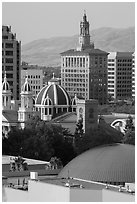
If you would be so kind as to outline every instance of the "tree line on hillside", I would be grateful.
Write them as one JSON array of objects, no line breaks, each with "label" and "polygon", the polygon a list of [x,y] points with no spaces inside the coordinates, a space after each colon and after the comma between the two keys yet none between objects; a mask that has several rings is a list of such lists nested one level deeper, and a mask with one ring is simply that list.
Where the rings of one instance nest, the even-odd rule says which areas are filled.
[{"label": "tree line on hillside", "polygon": [[3,137],[2,144],[2,153],[6,155],[12,155],[17,156],[19,155],[28,158],[41,160],[45,161],[49,161],[53,157],[59,158],[64,166],[71,160],[78,155],[87,150],[94,147],[101,145],[116,143],[126,143],[130,144],[135,145],[135,128],[133,124],[133,120],[131,116],[129,116],[126,123],[125,131],[125,135],[119,132],[118,134],[111,135],[103,130],[101,126],[94,130],[91,127],[90,133],[84,134],[83,129],[83,121],[79,120],[76,125],[76,129],[74,135],[71,135],[68,129],[64,128],[60,125],[55,124],[48,122],[43,121],[38,117],[34,117],[28,121],[25,129],[21,129],[15,128],[10,131],[7,138]]}]

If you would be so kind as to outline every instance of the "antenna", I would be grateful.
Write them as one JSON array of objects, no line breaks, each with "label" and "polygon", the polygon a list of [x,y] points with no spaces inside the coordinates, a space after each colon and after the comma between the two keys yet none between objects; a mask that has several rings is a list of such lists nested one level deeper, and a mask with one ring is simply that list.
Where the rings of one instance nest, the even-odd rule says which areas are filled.
[{"label": "antenna", "polygon": [[69,169],[68,172],[68,180],[70,178],[69,175]]}]

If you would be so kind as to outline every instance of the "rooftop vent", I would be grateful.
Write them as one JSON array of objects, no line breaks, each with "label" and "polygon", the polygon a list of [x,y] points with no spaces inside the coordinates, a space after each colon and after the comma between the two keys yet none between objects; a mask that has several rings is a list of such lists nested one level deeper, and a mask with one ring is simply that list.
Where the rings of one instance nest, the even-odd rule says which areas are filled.
[{"label": "rooftop vent", "polygon": [[33,180],[37,181],[38,179],[38,172],[30,172],[30,179]]}]

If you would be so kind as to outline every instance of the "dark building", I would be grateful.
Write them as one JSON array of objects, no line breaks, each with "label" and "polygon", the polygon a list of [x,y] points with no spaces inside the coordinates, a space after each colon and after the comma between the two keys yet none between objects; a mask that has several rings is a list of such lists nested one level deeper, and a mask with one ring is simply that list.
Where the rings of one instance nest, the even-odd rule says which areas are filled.
[{"label": "dark building", "polygon": [[10,86],[12,94],[11,99],[18,100],[20,99],[21,85],[21,46],[21,42],[16,40],[16,34],[13,34],[11,31],[11,27],[7,26],[2,26],[2,82],[4,79],[4,73],[6,70],[6,74],[7,80]]}]

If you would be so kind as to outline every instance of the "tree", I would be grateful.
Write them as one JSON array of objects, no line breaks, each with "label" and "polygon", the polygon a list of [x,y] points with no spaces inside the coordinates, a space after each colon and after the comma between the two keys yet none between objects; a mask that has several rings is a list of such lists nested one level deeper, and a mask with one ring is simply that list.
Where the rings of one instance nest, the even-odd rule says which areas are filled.
[{"label": "tree", "polygon": [[[13,130],[9,132],[7,140],[3,140],[4,143],[3,148],[3,153],[16,156],[20,155],[24,157],[35,159],[38,159],[48,161],[52,158],[50,157],[55,157],[60,158],[64,166],[67,163],[76,156],[72,143],[68,142],[64,137],[67,137],[69,134],[68,130],[59,125],[51,124],[53,123],[49,122],[42,121],[38,119],[39,120],[34,120],[35,122],[35,128],[32,121],[29,121],[29,123],[24,130],[18,129]],[[5,145],[6,143],[6,147],[5,149]]]},{"label": "tree", "polygon": [[131,115],[129,115],[127,120],[126,121],[125,129],[125,133],[129,131],[134,131],[135,129],[134,122],[133,124],[133,119]]},{"label": "tree", "polygon": [[135,126],[134,125],[132,116],[129,115],[127,120],[126,121],[125,130],[125,134],[123,138],[122,142],[126,144],[130,144],[135,145]]},{"label": "tree", "polygon": [[76,124],[76,127],[74,135],[75,139],[80,138],[83,136],[83,131],[84,133],[83,126],[83,118],[80,118]]},{"label": "tree", "polygon": [[122,133],[121,133],[118,131],[111,129],[111,127],[107,127],[107,123],[105,126],[105,121],[104,123],[100,123],[96,129],[94,129],[90,128],[88,132],[81,138],[77,139],[75,145],[77,154],[80,154],[85,151],[94,147],[101,145],[117,143],[121,142],[122,138]]}]

